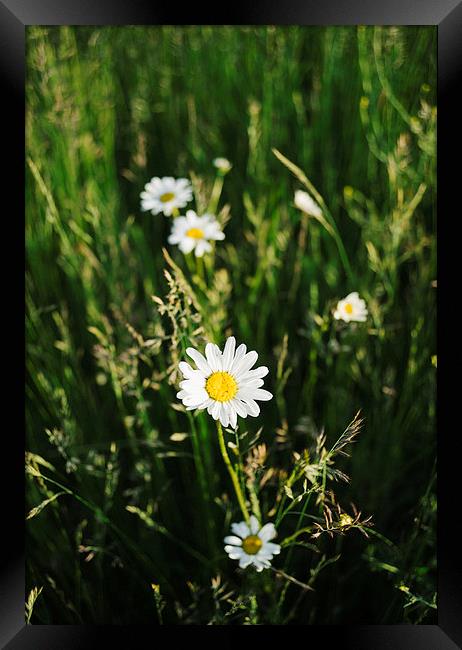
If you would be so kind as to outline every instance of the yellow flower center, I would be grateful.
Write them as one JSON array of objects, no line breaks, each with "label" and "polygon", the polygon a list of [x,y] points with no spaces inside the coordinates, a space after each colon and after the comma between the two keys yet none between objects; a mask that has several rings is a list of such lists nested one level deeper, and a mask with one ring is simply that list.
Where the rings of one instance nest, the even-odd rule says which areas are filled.
[{"label": "yellow flower center", "polygon": [[175,197],[174,193],[170,192],[166,192],[160,196],[160,200],[165,203],[171,201]]},{"label": "yellow flower center", "polygon": [[204,237],[204,231],[198,228],[190,228],[186,233],[187,236],[196,239],[200,239]]},{"label": "yellow flower center", "polygon": [[221,402],[226,402],[232,399],[237,394],[237,384],[234,378],[227,372],[219,371],[220,372],[215,372],[206,380],[205,388],[208,394],[213,400]]},{"label": "yellow flower center", "polygon": [[252,555],[256,555],[261,548],[263,543],[261,539],[256,535],[250,535],[244,539],[242,545],[243,549],[247,554]]},{"label": "yellow flower center", "polygon": [[352,307],[351,303],[346,303],[344,307],[346,312],[346,313],[351,315],[353,312],[353,305]]}]

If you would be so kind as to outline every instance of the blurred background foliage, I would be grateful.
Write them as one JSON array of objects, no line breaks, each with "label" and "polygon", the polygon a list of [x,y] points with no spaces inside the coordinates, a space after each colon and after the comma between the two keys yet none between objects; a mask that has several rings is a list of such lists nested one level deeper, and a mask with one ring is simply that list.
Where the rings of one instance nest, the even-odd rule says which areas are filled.
[{"label": "blurred background foliage", "polygon": [[[282,622],[325,624],[435,622],[435,500],[436,88],[436,27],[140,27],[30,27],[27,31],[26,233],[28,510],[39,506],[27,523],[27,592],[32,591],[32,623],[153,623],[264,622],[272,606],[252,596],[251,577],[242,578],[222,551],[221,540],[233,519],[230,486],[219,459],[212,420],[186,417],[175,398],[175,368],[184,340],[214,339],[220,346],[230,334],[259,352],[259,360],[271,369],[265,384],[276,396],[258,419],[245,423],[253,435],[260,426],[274,466],[283,467],[323,429],[333,443],[359,408],[366,422],[350,457],[341,463],[352,482],[337,487],[344,504],[352,502],[373,519],[375,534],[368,539],[356,533],[325,542],[327,555],[339,558],[320,573],[315,590],[298,603],[296,589]],[[202,297],[200,310],[160,312],[152,297],[168,293],[163,252],[170,226],[169,219],[140,212],[139,194],[151,176],[190,176],[199,210],[204,209],[215,179],[212,159],[225,155],[234,165],[224,182],[220,209],[227,237],[208,266],[209,287],[203,288],[178,251],[166,248]],[[303,186],[272,152],[274,147],[302,170],[323,197],[347,254],[343,265],[333,236],[315,220],[306,220],[293,204],[293,192]],[[371,315],[366,326],[342,327],[330,317],[336,301],[355,289],[366,300]],[[292,557],[293,576],[316,570],[306,549]],[[178,275],[170,287],[170,306],[180,305]],[[198,479],[197,456],[202,454],[206,473]],[[275,575],[267,575],[263,593],[270,593]],[[172,322],[180,328],[179,340],[171,329]],[[234,606],[223,598],[229,588]]]}]

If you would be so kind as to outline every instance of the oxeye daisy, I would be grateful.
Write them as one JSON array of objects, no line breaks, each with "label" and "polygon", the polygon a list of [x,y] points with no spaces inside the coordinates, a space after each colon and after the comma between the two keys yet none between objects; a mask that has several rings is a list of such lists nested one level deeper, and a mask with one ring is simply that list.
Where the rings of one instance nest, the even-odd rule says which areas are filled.
[{"label": "oxeye daisy", "polygon": [[169,217],[181,208],[185,207],[193,198],[192,187],[190,181],[184,178],[176,179],[172,177],[153,177],[145,186],[144,191],[140,193],[141,201],[141,210],[150,212],[155,215],[161,213]]},{"label": "oxeye daisy", "polygon": [[213,165],[217,168],[220,173],[225,174],[231,170],[232,166],[232,165],[229,160],[223,157],[218,157],[213,160]]},{"label": "oxeye daisy", "polygon": [[224,538],[225,546],[224,548],[230,559],[239,560],[239,566],[243,569],[253,564],[258,572],[270,567],[273,556],[279,554],[281,550],[281,546],[270,541],[278,534],[273,523],[268,523],[261,527],[256,517],[252,515],[249,520],[249,523],[243,522],[231,524],[231,529],[234,534]]},{"label": "oxeye daisy", "polygon": [[218,240],[223,240],[225,236],[221,229],[219,224],[213,215],[207,214],[199,216],[192,210],[188,210],[185,216],[180,216],[175,219],[172,224],[171,234],[168,238],[169,244],[178,244],[179,249],[186,254],[194,250],[196,257],[202,257],[205,252],[209,252],[213,249],[209,241]]},{"label": "oxeye daisy", "polygon": [[205,348],[205,357],[191,346],[185,351],[195,362],[197,369],[193,369],[187,362],[180,362],[179,368],[185,379],[180,384],[181,389],[176,396],[181,400],[188,410],[206,409],[211,416],[225,427],[230,426],[235,429],[238,416],[245,418],[249,415],[256,418],[261,411],[257,401],[266,401],[272,399],[272,394],[261,388],[264,382],[262,378],[268,374],[268,367],[262,366],[251,370],[259,355],[254,351],[247,352],[246,344],[241,344],[236,348],[236,339],[232,336],[227,339],[223,352],[216,344],[208,343]]},{"label": "oxeye daisy", "polygon": [[300,190],[296,190],[294,197],[294,203],[296,207],[307,214],[315,217],[319,217],[322,215],[322,211],[318,204],[314,200],[308,193]]},{"label": "oxeye daisy", "polygon": [[343,299],[339,301],[333,315],[335,319],[339,320],[340,319],[346,322],[354,321],[365,322],[368,314],[365,301],[359,297],[358,292],[352,292]]}]

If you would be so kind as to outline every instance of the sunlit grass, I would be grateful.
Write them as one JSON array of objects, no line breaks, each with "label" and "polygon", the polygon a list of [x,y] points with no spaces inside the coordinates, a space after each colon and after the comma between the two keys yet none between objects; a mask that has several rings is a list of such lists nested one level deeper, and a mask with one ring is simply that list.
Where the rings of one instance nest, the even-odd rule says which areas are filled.
[{"label": "sunlit grass", "polygon": [[[436,32],[434,28],[168,27],[34,27],[28,29],[26,214],[27,386],[28,619],[33,623],[157,623],[198,624],[435,622],[435,498],[436,110]],[[240,420],[239,436],[225,433],[227,447],[252,510],[275,522],[283,551],[273,563],[274,571],[240,572],[223,550],[223,538],[242,514],[221,456],[215,423],[206,413],[187,413],[176,395],[185,350],[213,341],[221,347],[231,334],[259,354],[258,362],[271,369],[264,383],[274,396],[257,419]],[[172,218],[141,211],[139,194],[152,176],[189,177],[195,190],[191,209],[214,212],[227,237],[200,260],[167,243]],[[357,290],[369,312],[366,323],[346,323],[332,318],[337,302]],[[322,213],[306,215],[293,202],[296,190],[309,191]],[[362,430],[346,428],[348,458],[337,438],[361,410]],[[232,168],[223,176],[213,162],[219,156],[231,160]]]}]

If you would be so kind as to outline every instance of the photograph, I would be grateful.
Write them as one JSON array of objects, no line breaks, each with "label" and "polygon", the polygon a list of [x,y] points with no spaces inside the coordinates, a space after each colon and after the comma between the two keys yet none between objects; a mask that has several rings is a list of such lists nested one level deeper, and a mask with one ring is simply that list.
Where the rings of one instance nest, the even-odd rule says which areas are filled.
[{"label": "photograph", "polygon": [[436,225],[437,25],[41,25],[25,26],[25,293],[26,297],[25,622],[32,625],[309,626],[437,626],[436,372],[437,248]]}]

